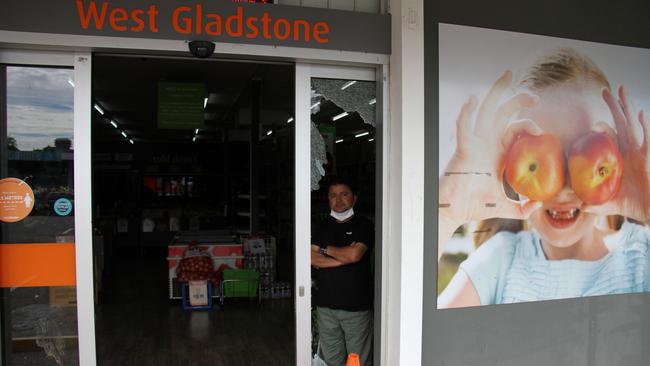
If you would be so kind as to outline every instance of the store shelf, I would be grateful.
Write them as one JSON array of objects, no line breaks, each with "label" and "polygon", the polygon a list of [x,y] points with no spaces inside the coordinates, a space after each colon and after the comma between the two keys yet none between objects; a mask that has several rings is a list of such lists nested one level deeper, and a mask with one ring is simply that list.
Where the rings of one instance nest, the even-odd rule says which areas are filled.
[{"label": "store shelf", "polygon": [[[237,216],[244,217],[250,217],[250,212],[237,212]],[[266,217],[265,213],[259,213],[258,216],[261,217]]]},{"label": "store shelf", "polygon": [[[249,200],[250,199],[250,195],[248,194],[240,194],[236,197],[240,199],[245,199]],[[258,198],[261,199],[267,199],[267,196],[265,195],[259,195]]]}]

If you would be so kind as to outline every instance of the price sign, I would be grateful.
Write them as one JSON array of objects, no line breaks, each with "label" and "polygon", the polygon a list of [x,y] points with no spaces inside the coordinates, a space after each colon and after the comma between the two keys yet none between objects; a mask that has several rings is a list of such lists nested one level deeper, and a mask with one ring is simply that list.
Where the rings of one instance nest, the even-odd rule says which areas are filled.
[{"label": "price sign", "polygon": [[191,306],[206,306],[209,304],[208,293],[208,284],[206,280],[202,281],[189,281],[189,302]]},{"label": "price sign", "polygon": [[253,254],[265,254],[266,252],[266,248],[265,244],[264,239],[249,239],[248,242],[248,251]]}]

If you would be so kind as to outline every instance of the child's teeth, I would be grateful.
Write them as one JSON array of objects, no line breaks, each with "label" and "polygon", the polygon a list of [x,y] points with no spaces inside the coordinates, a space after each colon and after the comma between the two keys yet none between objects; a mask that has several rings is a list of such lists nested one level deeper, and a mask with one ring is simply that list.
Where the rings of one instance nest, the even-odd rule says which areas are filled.
[{"label": "child's teeth", "polygon": [[559,212],[554,210],[548,210],[550,216],[554,219],[560,219],[569,220],[574,218],[578,211],[578,210],[579,209],[575,208],[567,211],[563,211]]}]

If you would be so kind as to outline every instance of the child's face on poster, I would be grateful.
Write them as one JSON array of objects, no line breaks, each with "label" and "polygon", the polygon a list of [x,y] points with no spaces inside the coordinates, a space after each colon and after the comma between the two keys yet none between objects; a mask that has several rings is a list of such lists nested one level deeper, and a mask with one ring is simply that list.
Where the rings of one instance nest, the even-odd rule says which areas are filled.
[{"label": "child's face on poster", "polygon": [[[544,132],[552,134],[559,138],[564,150],[565,156],[575,141],[590,131],[602,131],[608,127],[613,129],[612,116],[601,95],[602,87],[594,84],[587,85],[571,83],[544,89],[535,93],[541,98],[535,106],[521,113],[519,118],[528,118],[535,122]],[[532,213],[529,220],[533,228],[537,230],[545,242],[556,247],[568,247],[578,242],[589,235],[596,228],[596,216],[581,210],[584,204],[573,191],[567,172],[563,189],[550,199],[543,202],[543,206]]]}]

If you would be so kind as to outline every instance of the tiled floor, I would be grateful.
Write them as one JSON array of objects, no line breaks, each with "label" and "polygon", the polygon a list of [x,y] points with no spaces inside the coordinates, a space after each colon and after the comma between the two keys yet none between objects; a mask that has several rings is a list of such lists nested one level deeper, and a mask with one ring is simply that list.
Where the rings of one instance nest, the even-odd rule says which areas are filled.
[{"label": "tiled floor", "polygon": [[133,365],[214,365],[235,366],[262,365],[267,366],[278,365],[285,366],[294,364],[294,315],[292,299],[266,300],[259,305],[256,300],[240,299],[227,299],[224,307],[215,306],[212,310],[186,311],[182,309],[179,300],[172,301],[167,298],[167,264],[164,257],[147,258],[140,257],[132,259],[116,261],[106,283],[101,305],[96,308],[97,357],[99,366],[118,365],[122,366]]}]

